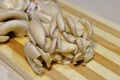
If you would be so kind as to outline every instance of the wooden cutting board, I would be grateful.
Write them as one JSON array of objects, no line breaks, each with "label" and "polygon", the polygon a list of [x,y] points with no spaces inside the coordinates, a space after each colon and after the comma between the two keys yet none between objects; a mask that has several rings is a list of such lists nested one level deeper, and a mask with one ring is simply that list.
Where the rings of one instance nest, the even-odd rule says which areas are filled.
[{"label": "wooden cutting board", "polygon": [[92,14],[84,10],[77,7],[72,4],[68,3],[69,2],[65,0],[58,0],[58,4],[61,8],[63,12],[64,16],[67,15],[71,15],[73,18],[78,19],[80,18],[78,17],[84,17],[88,19],[92,22],[95,34],[94,37],[94,44],[95,56],[93,60],[89,62],[86,66],[79,65],[77,66],[73,66],[73,64],[67,65],[54,64],[51,70],[44,69],[45,75],[41,76],[35,74],[30,67],[27,62],[25,58],[23,46],[26,41],[28,41],[27,37],[19,38],[14,38],[12,39],[8,42],[4,44],[0,44],[0,58],[10,66],[23,77],[27,80],[120,80],[120,26],[117,25],[102,18]]}]

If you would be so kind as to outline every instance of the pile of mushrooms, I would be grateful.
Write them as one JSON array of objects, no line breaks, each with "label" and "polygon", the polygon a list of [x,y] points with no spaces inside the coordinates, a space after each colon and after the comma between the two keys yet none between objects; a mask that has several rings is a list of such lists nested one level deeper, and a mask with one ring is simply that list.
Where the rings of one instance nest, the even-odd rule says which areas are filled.
[{"label": "pile of mushrooms", "polygon": [[8,41],[9,37],[8,33],[12,32],[16,35],[15,36],[21,37],[27,35],[29,41],[24,44],[24,49],[26,58],[29,64],[33,70],[36,74],[40,74],[43,73],[44,67],[49,68],[51,67],[53,62],[55,63],[68,64],[72,63],[76,64],[80,61],[83,61],[84,64],[91,60],[93,57],[93,50],[92,46],[93,30],[92,25],[88,20],[84,18],[80,18],[79,20],[75,20],[70,16],[64,16],[64,18],[62,12],[60,9],[53,0],[1,0],[0,3],[0,42],[4,42]]},{"label": "pile of mushrooms", "polygon": [[25,12],[25,11],[28,7],[30,5],[28,5],[30,1],[28,0],[0,0],[0,41],[1,43],[6,42],[10,39],[11,35],[10,37],[10,33],[14,33],[14,35],[18,37],[22,37],[25,36],[29,26],[28,17],[28,16]]}]

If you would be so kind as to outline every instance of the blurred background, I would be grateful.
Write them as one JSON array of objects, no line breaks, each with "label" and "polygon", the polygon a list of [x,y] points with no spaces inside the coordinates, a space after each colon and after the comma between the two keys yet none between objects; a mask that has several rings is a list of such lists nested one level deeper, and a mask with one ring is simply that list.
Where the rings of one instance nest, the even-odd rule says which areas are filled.
[{"label": "blurred background", "polygon": [[113,22],[114,23],[118,24],[119,26],[120,24],[120,0],[68,0],[71,2],[88,11],[96,14],[100,16]]}]

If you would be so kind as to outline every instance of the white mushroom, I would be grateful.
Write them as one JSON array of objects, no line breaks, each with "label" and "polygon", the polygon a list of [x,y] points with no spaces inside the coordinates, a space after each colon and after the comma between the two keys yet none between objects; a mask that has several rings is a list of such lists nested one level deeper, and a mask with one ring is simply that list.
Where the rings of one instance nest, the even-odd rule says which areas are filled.
[{"label": "white mushroom", "polygon": [[74,55],[76,55],[77,54],[79,50],[78,45],[74,51]]},{"label": "white mushroom", "polygon": [[31,35],[30,31],[27,31],[27,36],[31,42],[32,44],[36,45],[36,43],[32,35]]},{"label": "white mushroom", "polygon": [[9,21],[5,23],[0,26],[0,35],[2,36],[8,34],[10,32],[14,32],[15,35],[19,37],[24,36],[26,33],[28,28],[28,24],[29,25],[27,21],[21,20],[13,20]]},{"label": "white mushroom", "polygon": [[28,42],[26,42],[24,46],[24,49],[27,60],[31,67],[37,74],[41,74],[43,71],[42,65],[43,66],[41,62],[43,62],[37,59],[41,56],[41,55],[37,49],[32,43]]},{"label": "white mushroom", "polygon": [[91,41],[89,40],[81,39],[83,44],[83,52],[86,52],[86,49],[91,46]]},{"label": "white mushroom", "polygon": [[77,64],[77,62],[83,60],[84,56],[83,58],[83,53],[78,53],[74,56],[73,63],[73,64]]},{"label": "white mushroom", "polygon": [[74,20],[69,16],[67,16],[66,19],[67,22],[71,31],[74,36],[77,36],[77,31],[76,33],[77,29],[76,31],[76,25]]},{"label": "white mushroom", "polygon": [[50,55],[54,53],[56,49],[57,43],[57,38],[53,38],[53,39],[49,52]]},{"label": "white mushroom", "polygon": [[51,46],[52,42],[51,38],[48,38],[47,36],[45,46],[45,51],[49,51]]},{"label": "white mushroom", "polygon": [[1,10],[0,13],[0,21],[3,21],[11,19],[15,19],[24,20],[28,20],[28,17],[26,13],[21,11],[8,9],[4,9],[6,10]]},{"label": "white mushroom", "polygon": [[66,21],[67,20],[64,20],[65,26],[65,32],[69,34],[73,34],[72,33]]},{"label": "white mushroom", "polygon": [[35,11],[41,21],[45,23],[50,23],[52,18],[52,17],[41,12]]},{"label": "white mushroom", "polygon": [[93,52],[94,54],[94,52],[92,48],[91,47],[87,48],[87,49],[84,55],[84,62],[83,60],[84,64],[90,61],[94,56]]},{"label": "white mushroom", "polygon": [[53,37],[59,38],[63,40],[65,40],[64,36],[62,34],[59,29],[56,29],[53,35]]},{"label": "white mushroom", "polygon": [[5,4],[8,9],[23,10],[21,11],[24,11],[27,7],[25,5],[25,4],[24,0],[16,0],[18,1],[14,0],[2,0],[2,3]]},{"label": "white mushroom", "polygon": [[24,10],[27,10],[30,5],[30,0],[24,0]]},{"label": "white mushroom", "polygon": [[47,37],[49,37],[50,24],[46,23],[41,23],[45,31]]},{"label": "white mushroom", "polygon": [[63,58],[62,59],[62,63],[66,65],[71,63],[72,61],[73,60],[65,57]]},{"label": "white mushroom", "polygon": [[76,38],[72,35],[70,34],[66,34],[68,33],[64,32],[62,33],[64,37],[68,42],[75,43]]},{"label": "white mushroom", "polygon": [[84,49],[82,40],[79,36],[76,40],[76,44],[77,44],[80,51],[83,52]]},{"label": "white mushroom", "polygon": [[52,37],[57,27],[56,21],[56,17],[55,15],[52,19],[51,24],[50,22],[50,26],[49,33],[50,37]]},{"label": "white mushroom", "polygon": [[86,31],[84,31],[82,38],[86,40],[88,40],[89,36],[88,38],[88,32]]},{"label": "white mushroom", "polygon": [[76,29],[77,36],[80,37],[83,35],[85,29],[83,25],[78,21],[75,21]]},{"label": "white mushroom", "polygon": [[65,30],[65,24],[63,18],[63,16],[61,12],[60,11],[57,15],[57,24],[60,31],[60,32],[64,32]]},{"label": "white mushroom", "polygon": [[50,0],[43,0],[39,1],[39,0],[36,2],[38,3],[37,8],[38,6],[38,11],[40,11],[50,16],[54,16],[59,12],[60,12],[59,8],[58,7],[54,1]]},{"label": "white mushroom", "polygon": [[61,40],[62,39],[58,38],[58,44],[57,42],[58,52],[61,52],[62,45]]},{"label": "white mushroom", "polygon": [[9,36],[0,36],[0,42],[5,42],[9,40]]},{"label": "white mushroom", "polygon": [[51,64],[51,58],[49,54],[50,53],[45,53],[43,50],[38,47],[37,48],[39,51],[43,60],[45,61],[47,68],[50,68]]},{"label": "white mushroom", "polygon": [[80,19],[80,21],[84,26],[86,29],[88,33],[89,38],[92,39],[94,31],[93,30],[92,24],[86,19]]},{"label": "white mushroom", "polygon": [[54,61],[58,63],[61,63],[62,59],[62,57],[59,53],[55,53],[52,57],[52,61]]},{"label": "white mushroom", "polygon": [[65,56],[65,57],[69,57],[70,58],[74,56],[72,55],[71,54],[73,53],[77,46],[76,44],[70,43],[63,40],[61,40],[61,49],[59,50],[61,54]]},{"label": "white mushroom", "polygon": [[0,3],[0,10],[7,9],[7,7],[1,0]]},{"label": "white mushroom", "polygon": [[40,22],[40,21],[35,20],[31,20],[30,22],[30,26],[29,29],[31,34],[35,40],[37,44],[38,44],[40,48],[44,49],[45,45],[45,40],[46,36],[45,35],[45,31],[43,27]]}]

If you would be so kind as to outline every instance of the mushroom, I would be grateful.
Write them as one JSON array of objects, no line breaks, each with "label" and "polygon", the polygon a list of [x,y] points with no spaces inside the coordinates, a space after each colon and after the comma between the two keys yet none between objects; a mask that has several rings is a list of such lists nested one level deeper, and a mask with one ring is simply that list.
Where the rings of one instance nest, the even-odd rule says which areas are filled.
[{"label": "mushroom", "polygon": [[61,63],[62,59],[62,56],[58,53],[57,52],[53,54],[55,55],[52,56],[52,61],[54,61],[58,63]]},{"label": "mushroom", "polygon": [[27,21],[21,20],[10,20],[12,21],[8,21],[1,25],[0,28],[0,35],[3,36],[9,33],[10,32],[12,32],[18,37],[24,36],[26,33],[28,28],[28,24],[29,25]]},{"label": "mushroom", "polygon": [[69,16],[66,17],[66,22],[67,22],[71,31],[74,36],[77,36],[77,32],[75,31],[77,31],[75,21]]},{"label": "mushroom", "polygon": [[63,18],[63,16],[61,12],[60,11],[57,15],[57,24],[60,31],[60,32],[64,32],[65,30],[65,24]]},{"label": "mushroom", "polygon": [[30,4],[30,0],[24,0],[24,10],[27,10],[29,8]]},{"label": "mushroom", "polygon": [[45,31],[46,36],[49,37],[50,24],[46,23],[42,23],[41,21],[41,23]]},{"label": "mushroom", "polygon": [[92,48],[93,47],[88,47],[90,48],[87,48],[86,52],[84,54],[84,62],[83,60],[84,64],[85,64],[91,60],[94,56],[93,52],[94,54],[94,52]]},{"label": "mushroom", "polygon": [[36,45],[36,43],[32,35],[31,35],[30,31],[27,31],[27,36],[31,42],[32,44]]},{"label": "mushroom", "polygon": [[0,3],[0,10],[7,9],[7,7],[1,0]]},{"label": "mushroom", "polygon": [[84,51],[83,42],[81,38],[79,37],[77,38],[76,39],[76,44],[77,44],[80,51],[83,52]]},{"label": "mushroom", "polygon": [[86,49],[91,46],[91,41],[89,40],[81,39],[83,44],[83,52],[86,52]]},{"label": "mushroom", "polygon": [[52,37],[57,27],[56,21],[56,17],[55,15],[52,19],[51,24],[50,22],[50,26],[49,33],[50,37]]},{"label": "mushroom", "polygon": [[66,40],[71,43],[75,43],[76,38],[72,35],[70,34],[65,33],[67,32],[63,32],[63,35]]},{"label": "mushroom", "polygon": [[82,19],[80,19],[80,21],[84,26],[86,29],[88,33],[89,38],[92,39],[94,31],[93,30],[92,24],[86,19],[84,18]]},{"label": "mushroom", "polygon": [[65,57],[72,58],[74,56],[72,54],[77,46],[76,44],[70,43],[63,40],[61,40],[61,46],[60,50],[59,50],[61,54],[65,56]]},{"label": "mushroom", "polygon": [[62,39],[58,38],[57,49],[58,47],[58,52],[60,53],[62,47],[61,40]]},{"label": "mushroom", "polygon": [[60,38],[60,39],[65,40],[64,36],[62,34],[58,28],[57,28],[54,33],[53,36],[53,37]]},{"label": "mushroom", "polygon": [[55,16],[56,14],[60,12],[60,11],[58,7],[54,1],[50,0],[42,0],[40,1],[38,0],[36,1],[38,5],[37,4],[38,9],[37,10],[46,14],[47,15],[51,16]]},{"label": "mushroom", "polygon": [[83,39],[88,40],[89,39],[88,34],[88,32],[85,30],[82,37]]},{"label": "mushroom", "polygon": [[31,34],[35,40],[36,42],[36,44],[38,44],[40,48],[44,50],[45,44],[45,40],[46,36],[45,35],[45,31],[43,27],[40,22],[40,21],[35,20],[31,20],[30,22],[30,26],[29,29]]},{"label": "mushroom", "polygon": [[80,52],[76,54],[73,59],[73,64],[77,64],[77,62],[83,60],[84,56],[83,58],[83,53]]},{"label": "mushroom", "polygon": [[52,17],[41,12],[35,11],[41,21],[45,23],[50,23],[52,18]]},{"label": "mushroom", "polygon": [[48,38],[47,36],[45,46],[45,51],[49,51],[51,46],[52,42],[51,38]]},{"label": "mushroom", "polygon": [[82,36],[85,30],[84,26],[78,21],[75,21],[76,29],[77,36],[80,37]]},{"label": "mushroom", "polygon": [[62,63],[66,65],[71,63],[72,61],[73,60],[66,57],[63,57],[62,59]]},{"label": "mushroom", "polygon": [[26,20],[28,21],[28,17],[26,13],[21,11],[9,9],[4,9],[6,10],[1,10],[0,13],[0,21],[3,21],[13,19]]},{"label": "mushroom", "polygon": [[50,68],[51,64],[51,58],[49,54],[50,53],[45,53],[43,50],[38,47],[37,48],[40,53],[43,60],[45,61],[47,68]]},{"label": "mushroom", "polygon": [[73,34],[72,33],[66,21],[67,20],[64,20],[65,26],[65,32],[69,34]]},{"label": "mushroom", "polygon": [[0,36],[0,42],[5,42],[9,40],[9,36]]},{"label": "mushroom", "polygon": [[57,43],[57,38],[53,38],[53,39],[49,52],[50,55],[54,53],[56,49]]},{"label": "mushroom", "polygon": [[[14,0],[2,0],[2,3],[5,4],[8,9],[12,9],[24,11],[27,7],[26,8],[25,0],[16,0],[18,1]],[[29,1],[30,0],[28,0],[28,1]]]},{"label": "mushroom", "polygon": [[35,46],[31,43],[30,42],[26,42],[24,46],[25,55],[27,59],[27,60],[31,67],[37,74],[41,74],[43,70],[42,65],[43,67],[42,63],[43,62],[37,59],[41,56],[41,55],[37,49],[36,46]]}]

